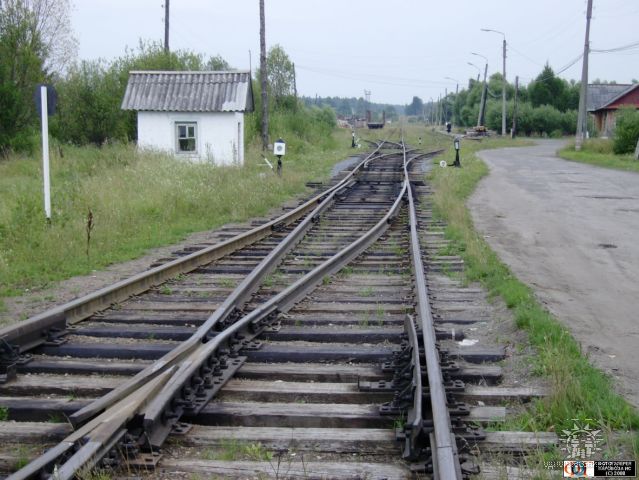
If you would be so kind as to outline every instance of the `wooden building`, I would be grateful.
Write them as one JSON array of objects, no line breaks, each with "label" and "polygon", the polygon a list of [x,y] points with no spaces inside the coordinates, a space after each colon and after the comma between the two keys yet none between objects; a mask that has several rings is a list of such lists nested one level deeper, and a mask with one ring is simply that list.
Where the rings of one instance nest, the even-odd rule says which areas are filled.
[{"label": "wooden building", "polygon": [[639,83],[637,84],[588,84],[587,107],[588,112],[593,115],[594,119],[595,128],[599,134],[604,137],[611,136],[614,131],[616,121],[615,117],[617,111],[620,107],[629,105],[639,109]]}]

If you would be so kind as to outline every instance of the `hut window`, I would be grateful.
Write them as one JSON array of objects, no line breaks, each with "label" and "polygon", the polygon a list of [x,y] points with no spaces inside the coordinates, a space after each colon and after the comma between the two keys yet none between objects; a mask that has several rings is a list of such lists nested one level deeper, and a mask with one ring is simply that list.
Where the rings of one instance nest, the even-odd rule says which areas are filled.
[{"label": "hut window", "polygon": [[196,141],[197,129],[197,123],[176,123],[177,137],[177,152],[195,152],[197,143]]}]

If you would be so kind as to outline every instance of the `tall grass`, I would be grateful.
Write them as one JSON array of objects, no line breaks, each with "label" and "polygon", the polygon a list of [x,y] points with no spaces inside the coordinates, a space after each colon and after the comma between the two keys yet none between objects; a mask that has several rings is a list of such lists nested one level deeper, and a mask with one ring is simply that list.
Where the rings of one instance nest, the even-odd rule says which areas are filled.
[{"label": "tall grass", "polygon": [[567,146],[559,151],[559,156],[565,159],[589,164],[607,168],[629,171],[639,172],[639,161],[635,160],[632,154],[624,155],[618,155],[613,153],[613,140],[596,138],[587,140],[583,143],[581,152],[575,151],[575,145],[573,141]]},{"label": "tall grass", "polygon": [[[527,332],[530,343],[535,347],[537,354],[534,360],[534,373],[548,380],[551,386],[551,394],[546,398],[533,402],[531,408],[510,422],[506,427],[537,431],[558,431],[571,428],[573,419],[591,419],[607,430],[639,430],[639,414],[621,397],[615,393],[610,377],[593,367],[569,332],[545,309],[537,301],[531,289],[519,281],[490,248],[482,237],[475,231],[471,217],[465,203],[480,179],[488,173],[487,167],[475,154],[476,150],[504,146],[524,145],[523,141],[497,140],[485,140],[480,143],[462,140],[462,169],[434,167],[430,175],[434,188],[434,213],[448,223],[446,235],[453,243],[451,250],[461,255],[465,262],[465,275],[468,280],[481,282],[492,295],[501,297],[514,316],[517,326]],[[443,156],[450,164],[453,160],[454,153],[450,147]],[[639,442],[636,432],[631,447],[637,454]],[[438,136],[430,141],[442,144],[442,137]],[[409,133],[409,139],[417,135]],[[451,144],[447,137],[443,142]]]},{"label": "tall grass", "polygon": [[[289,145],[284,161],[283,177],[279,178],[267,167],[256,140],[247,147],[245,167],[218,167],[208,164],[190,164],[163,154],[139,151],[132,145],[109,145],[102,147],[64,147],[62,157],[57,148],[52,149],[51,165],[52,179],[52,225],[45,224],[42,206],[41,164],[38,156],[13,156],[0,162],[0,298],[20,294],[26,289],[42,288],[54,281],[102,268],[111,263],[138,257],[151,247],[169,244],[183,238],[186,234],[261,215],[305,189],[305,182],[326,176],[335,162],[346,157],[350,145],[347,131],[329,131],[322,141],[315,144],[296,139],[291,131],[283,128],[283,135]],[[93,214],[94,227],[91,233],[90,258],[86,255],[86,221],[89,208]]]}]

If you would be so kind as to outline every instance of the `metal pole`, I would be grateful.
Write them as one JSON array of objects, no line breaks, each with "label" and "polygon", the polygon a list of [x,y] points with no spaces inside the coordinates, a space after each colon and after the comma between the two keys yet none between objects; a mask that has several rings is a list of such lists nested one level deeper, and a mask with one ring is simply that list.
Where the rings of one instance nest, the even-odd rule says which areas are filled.
[{"label": "metal pole", "polygon": [[506,89],[507,85],[506,76],[506,40],[504,34],[503,45],[503,80],[502,103],[502,136],[506,136]]},{"label": "metal pole", "polygon": [[44,200],[44,208],[47,221],[50,222],[51,216],[50,182],[49,153],[48,130],[48,109],[47,86],[40,86],[41,114],[42,144],[43,166]]},{"label": "metal pole", "polygon": [[590,24],[592,13],[592,0],[588,0],[587,9],[587,15],[585,39],[582,68],[582,74],[580,90],[580,97],[575,144],[575,150],[577,151],[581,150],[582,145],[586,128],[586,110],[587,106],[586,103],[588,76],[589,39]]}]

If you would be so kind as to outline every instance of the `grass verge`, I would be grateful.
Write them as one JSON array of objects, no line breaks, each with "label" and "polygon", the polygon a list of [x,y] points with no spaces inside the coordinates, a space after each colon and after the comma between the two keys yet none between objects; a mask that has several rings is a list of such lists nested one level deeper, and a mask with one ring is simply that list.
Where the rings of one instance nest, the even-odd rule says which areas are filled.
[{"label": "grass verge", "polygon": [[639,172],[639,161],[635,160],[632,155],[615,155],[612,150],[612,140],[608,139],[591,139],[583,143],[582,151],[576,152],[574,141],[558,152],[559,156],[564,159],[593,165],[608,168],[628,171]]},{"label": "grass verge", "polygon": [[[606,433],[617,432],[607,446],[609,456],[621,446],[624,452],[633,454],[636,459],[639,449],[639,413],[614,391],[612,381],[609,377],[591,365],[570,333],[537,302],[531,289],[516,278],[475,230],[465,203],[481,178],[488,173],[488,168],[474,153],[481,149],[525,145],[523,141],[491,139],[483,142],[462,141],[462,169],[434,167],[430,175],[434,188],[434,213],[447,223],[446,235],[452,242],[452,250],[463,258],[466,265],[465,276],[468,281],[478,281],[494,296],[500,296],[513,313],[517,326],[526,331],[530,342],[537,351],[534,372],[548,380],[551,386],[551,394],[546,398],[532,402],[527,410],[498,428],[534,431],[554,431],[560,434],[563,429],[572,429],[573,419],[596,424]],[[429,143],[451,145],[450,139],[437,136],[431,141],[432,135],[428,134]],[[449,147],[443,156],[436,159],[437,163],[443,158],[452,164],[455,152]],[[414,133],[408,137],[415,145]],[[631,432],[619,437],[618,432]]]},{"label": "grass verge", "polygon": [[[257,140],[247,147],[245,167],[218,167],[208,164],[189,164],[161,154],[137,151],[133,145],[108,145],[102,148],[63,146],[63,155],[54,147],[51,155],[52,221],[48,226],[43,215],[41,163],[38,156],[13,156],[0,162],[0,311],[3,307],[2,299],[45,287],[56,281],[103,268],[110,264],[136,258],[150,248],[175,243],[190,233],[214,228],[224,224],[259,216],[305,190],[306,181],[326,178],[334,164],[350,155],[350,133],[343,129],[312,142],[292,137],[284,162],[283,177],[279,178],[266,166]],[[89,241],[87,228],[89,211],[93,217]]]}]

